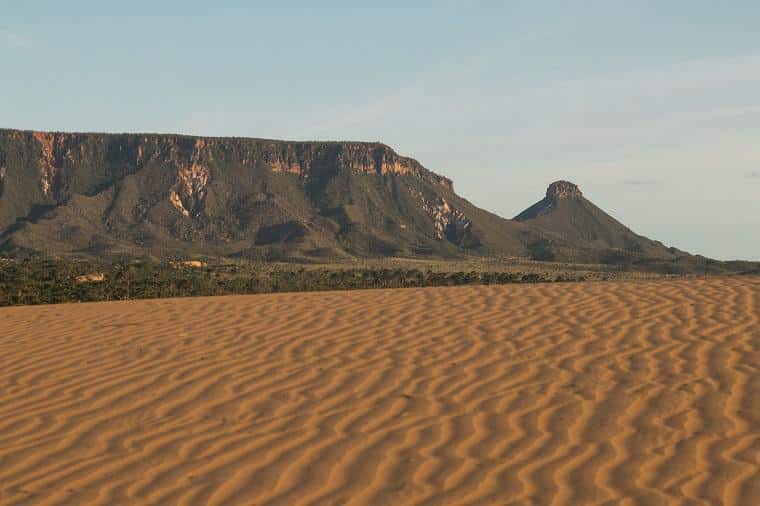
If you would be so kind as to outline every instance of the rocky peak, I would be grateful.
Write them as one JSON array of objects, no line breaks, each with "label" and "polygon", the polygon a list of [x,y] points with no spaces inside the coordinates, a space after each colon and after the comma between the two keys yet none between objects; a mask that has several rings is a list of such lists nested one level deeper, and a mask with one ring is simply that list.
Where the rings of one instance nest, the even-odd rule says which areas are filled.
[{"label": "rocky peak", "polygon": [[568,181],[560,180],[552,183],[548,186],[545,197],[541,200],[513,218],[518,221],[523,221],[536,218],[549,213],[558,208],[560,201],[565,201],[581,199],[583,195],[578,186]]},{"label": "rocky peak", "polygon": [[570,182],[561,180],[551,183],[547,189],[546,198],[550,200],[577,198],[583,197],[583,195],[578,186]]}]

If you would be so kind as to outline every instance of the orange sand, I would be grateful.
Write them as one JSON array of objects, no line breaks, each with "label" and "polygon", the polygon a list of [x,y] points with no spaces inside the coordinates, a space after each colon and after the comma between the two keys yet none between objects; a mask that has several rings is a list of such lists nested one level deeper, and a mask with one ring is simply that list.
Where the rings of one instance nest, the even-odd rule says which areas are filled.
[{"label": "orange sand", "polygon": [[0,309],[0,504],[225,505],[436,504],[717,504],[753,506],[760,503],[760,278],[493,286],[198,298]]}]

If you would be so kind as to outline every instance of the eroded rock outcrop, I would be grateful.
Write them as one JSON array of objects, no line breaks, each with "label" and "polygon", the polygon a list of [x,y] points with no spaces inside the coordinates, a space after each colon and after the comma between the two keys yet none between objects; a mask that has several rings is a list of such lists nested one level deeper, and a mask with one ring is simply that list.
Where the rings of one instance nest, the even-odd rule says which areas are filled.
[{"label": "eroded rock outcrop", "polygon": [[427,170],[416,160],[398,155],[389,147],[383,144],[350,142],[332,143],[297,142],[285,143],[278,141],[263,141],[263,149],[244,152],[240,159],[242,163],[252,163],[261,158],[273,171],[293,173],[308,178],[321,167],[332,165],[339,170],[349,170],[369,174],[386,174],[411,175],[445,187],[452,190],[453,186],[451,180]]},{"label": "eroded rock outcrop", "polygon": [[577,198],[582,197],[583,195],[578,186],[568,181],[561,180],[551,183],[547,189],[546,198],[554,200],[556,199]]},{"label": "eroded rock outcrop", "polygon": [[543,199],[516,216],[514,219],[518,221],[524,221],[536,218],[550,213],[558,207],[560,201],[567,201],[581,199],[583,198],[583,194],[577,185],[568,181],[561,180],[551,183],[547,188],[545,197]]},{"label": "eroded rock outcrop", "polygon": [[169,199],[173,206],[179,210],[183,215],[190,217],[198,217],[202,212],[210,176],[210,171],[207,160],[210,155],[205,149],[207,143],[202,139],[196,139],[195,147],[187,165],[177,158],[176,149],[173,153],[174,163],[179,166],[176,182],[171,189]]},{"label": "eroded rock outcrop", "polygon": [[62,134],[43,132],[34,132],[33,137],[38,143],[41,151],[41,155],[38,161],[40,187],[44,195],[59,200],[64,195],[67,179],[67,166],[66,162],[70,162],[72,158],[72,151],[78,140],[78,134]]},{"label": "eroded rock outcrop", "polygon": [[471,230],[472,223],[463,212],[455,208],[443,197],[438,197],[433,201],[426,199],[423,194],[419,194],[422,209],[428,214],[433,221],[435,237],[440,240],[447,239],[453,242],[459,242],[461,238]]}]

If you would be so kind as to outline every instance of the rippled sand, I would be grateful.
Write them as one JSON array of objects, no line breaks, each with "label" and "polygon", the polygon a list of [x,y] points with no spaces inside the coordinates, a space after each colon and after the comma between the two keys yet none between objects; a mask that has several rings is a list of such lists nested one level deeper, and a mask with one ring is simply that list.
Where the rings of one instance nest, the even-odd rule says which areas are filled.
[{"label": "rippled sand", "polygon": [[491,286],[198,298],[0,309],[0,504],[157,504],[315,504],[715,504],[760,505],[760,278],[676,281]]}]

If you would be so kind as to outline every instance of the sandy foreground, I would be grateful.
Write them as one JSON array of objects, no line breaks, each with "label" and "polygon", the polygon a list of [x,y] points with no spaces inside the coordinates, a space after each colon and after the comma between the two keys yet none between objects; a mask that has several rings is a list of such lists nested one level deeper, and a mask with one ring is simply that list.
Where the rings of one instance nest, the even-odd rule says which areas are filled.
[{"label": "sandy foreground", "polygon": [[760,278],[490,286],[243,296],[122,302],[0,309],[0,504],[157,504],[240,505],[351,504],[691,504],[760,505]]}]

